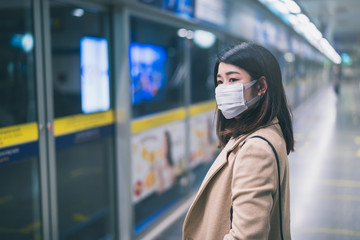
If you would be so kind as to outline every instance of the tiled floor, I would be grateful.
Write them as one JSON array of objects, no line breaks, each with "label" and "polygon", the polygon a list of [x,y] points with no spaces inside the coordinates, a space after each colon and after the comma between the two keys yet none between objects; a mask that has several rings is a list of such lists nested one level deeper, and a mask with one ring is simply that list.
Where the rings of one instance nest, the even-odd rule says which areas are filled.
[{"label": "tiled floor", "polygon": [[[336,96],[332,88],[328,86],[315,94],[300,106],[294,110],[294,128],[296,143],[296,151],[290,155],[291,205],[291,212],[292,240],[351,240],[360,239],[360,87],[359,82],[349,82],[342,85],[340,95]],[[184,215],[159,236],[155,240],[174,240],[181,239],[181,231]]]},{"label": "tiled floor", "polygon": [[291,202],[292,236],[294,240],[347,240],[360,239],[360,108],[360,96],[359,81],[343,84],[340,95],[336,96],[331,88],[324,89],[294,112],[294,122],[297,144],[297,151],[290,156],[291,185]]}]

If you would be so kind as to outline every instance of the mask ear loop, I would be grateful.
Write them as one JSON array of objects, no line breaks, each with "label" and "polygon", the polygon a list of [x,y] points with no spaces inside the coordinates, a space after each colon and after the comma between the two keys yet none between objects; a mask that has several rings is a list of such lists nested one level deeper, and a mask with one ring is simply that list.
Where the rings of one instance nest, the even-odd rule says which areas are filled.
[{"label": "mask ear loop", "polygon": [[[258,101],[263,97],[261,96],[257,96],[253,98],[249,101],[244,104],[248,107],[249,107],[256,103]],[[252,81],[243,87],[245,87],[245,90],[253,86],[258,80],[259,79],[257,79]]]},{"label": "mask ear loop", "polygon": [[253,86],[258,80],[259,79],[256,79],[254,80],[249,83],[245,85],[244,84],[245,90]]}]

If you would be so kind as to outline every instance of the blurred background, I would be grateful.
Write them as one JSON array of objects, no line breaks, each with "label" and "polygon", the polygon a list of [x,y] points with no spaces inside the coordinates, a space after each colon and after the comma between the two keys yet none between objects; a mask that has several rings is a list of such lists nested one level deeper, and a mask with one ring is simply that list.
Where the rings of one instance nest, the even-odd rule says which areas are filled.
[{"label": "blurred background", "polygon": [[205,174],[219,152],[214,123],[215,109],[213,67],[218,52],[231,45],[243,42],[254,42],[268,48],[278,60],[289,106],[292,110],[296,145],[296,152],[289,154],[291,191],[291,216],[292,236],[294,240],[341,240],[360,239],[360,95],[359,67],[360,61],[360,30],[358,19],[360,12],[360,0],[350,0],[100,0],[0,0],[0,240],[74,239],[78,240],[181,239],[182,223],[186,212]]}]

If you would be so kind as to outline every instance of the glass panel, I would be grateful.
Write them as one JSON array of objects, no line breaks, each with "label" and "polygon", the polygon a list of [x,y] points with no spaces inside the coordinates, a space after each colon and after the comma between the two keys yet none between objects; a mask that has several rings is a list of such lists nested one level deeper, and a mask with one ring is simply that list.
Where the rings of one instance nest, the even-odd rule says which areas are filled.
[{"label": "glass panel", "polygon": [[33,50],[34,44],[32,25],[32,16],[29,1],[16,1],[18,4],[12,6],[3,4],[0,9],[0,33],[0,53],[1,51],[0,65],[0,128],[23,123],[36,121],[35,98],[34,58]]},{"label": "glass panel", "polygon": [[[218,50],[216,37],[212,33],[208,33],[210,37],[214,37],[213,43],[209,46],[208,39],[203,39],[204,37],[208,37],[207,34],[202,34],[204,35],[194,39],[194,43],[191,50],[191,60],[192,64],[191,73],[191,102],[195,103],[203,101],[214,100],[214,96],[215,92],[213,71],[216,58],[216,55]],[[195,34],[195,37],[200,36],[197,34]],[[202,44],[204,41],[206,45]],[[202,64],[195,64],[200,63]]]},{"label": "glass panel", "polygon": [[136,18],[131,18],[131,43],[129,47],[129,57],[132,96],[133,110],[133,117],[167,110],[184,105],[184,67],[182,63],[184,45],[184,41],[177,36],[177,28],[172,27],[148,21],[144,21]]},{"label": "glass panel", "polygon": [[195,30],[194,33],[193,43],[191,47],[191,112],[199,108],[203,109],[190,116],[189,123],[190,134],[189,145],[190,150],[189,169],[192,188],[198,188],[208,169],[214,160],[217,149],[217,139],[215,131],[215,101],[214,97],[215,93],[214,78],[214,66],[219,47],[220,42],[213,33]]},{"label": "glass panel", "polygon": [[56,139],[56,162],[59,230],[60,239],[114,239],[114,226],[113,187],[114,177],[112,171],[114,145],[113,111],[111,110],[108,54],[109,50],[109,17],[107,13],[96,9],[71,5],[60,1],[51,1],[51,32],[54,97],[54,111],[55,115],[54,128]]},{"label": "glass panel", "polygon": [[[185,186],[187,182],[184,176],[186,161],[186,133],[184,98],[184,45],[185,41],[177,35],[177,28],[152,22],[147,20],[143,20],[133,17],[131,21],[131,43],[129,47],[130,72],[132,91],[133,114],[132,131],[132,196],[135,212],[135,236],[150,226],[164,214],[171,210],[183,197],[186,192]],[[139,117],[147,114],[153,114],[143,118]],[[141,122],[145,118],[146,124]]]},{"label": "glass panel", "polygon": [[107,15],[93,9],[87,9],[75,6],[64,5],[56,1],[52,1],[51,12],[51,33],[53,82],[54,90],[55,118],[77,114],[94,112],[107,110],[110,109],[108,55],[108,39],[109,19]]},{"label": "glass panel", "polygon": [[38,138],[36,115],[34,63],[34,47],[32,13],[32,1],[21,1],[17,0],[1,4],[0,11],[0,50],[1,54],[0,63],[0,184],[0,239],[15,240],[42,239],[39,179]]}]

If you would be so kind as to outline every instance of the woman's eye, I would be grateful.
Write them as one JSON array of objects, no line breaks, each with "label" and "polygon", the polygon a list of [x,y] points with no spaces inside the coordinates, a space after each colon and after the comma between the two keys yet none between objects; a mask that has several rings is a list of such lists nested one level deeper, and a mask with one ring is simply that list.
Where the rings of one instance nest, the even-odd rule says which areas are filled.
[{"label": "woman's eye", "polygon": [[234,78],[230,78],[229,81],[230,82],[235,82],[239,80],[239,79]]},{"label": "woman's eye", "polygon": [[217,85],[222,84],[224,82],[221,80],[217,80]]}]

